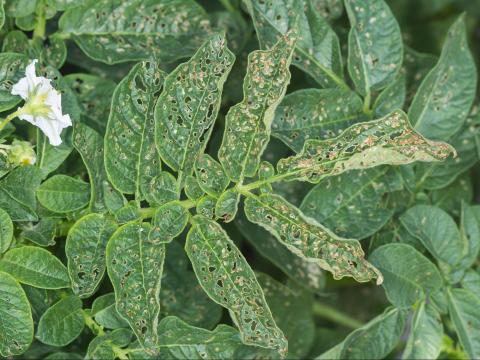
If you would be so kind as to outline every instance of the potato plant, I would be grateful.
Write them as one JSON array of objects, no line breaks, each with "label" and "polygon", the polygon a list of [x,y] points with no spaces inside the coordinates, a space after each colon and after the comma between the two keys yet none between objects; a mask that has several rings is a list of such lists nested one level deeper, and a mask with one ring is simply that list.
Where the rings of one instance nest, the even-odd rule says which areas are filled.
[{"label": "potato plant", "polygon": [[385,359],[437,359],[480,358],[480,207],[477,203],[480,118],[476,105],[479,1],[469,0],[0,0],[0,356],[9,359]]}]

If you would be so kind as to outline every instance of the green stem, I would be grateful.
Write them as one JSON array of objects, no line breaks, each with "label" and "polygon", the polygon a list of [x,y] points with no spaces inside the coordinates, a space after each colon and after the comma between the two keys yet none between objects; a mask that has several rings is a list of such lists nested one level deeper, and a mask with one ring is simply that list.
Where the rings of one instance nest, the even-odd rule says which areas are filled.
[{"label": "green stem", "polygon": [[363,324],[357,320],[343,313],[328,305],[327,305],[317,301],[313,303],[313,308],[312,310],[314,315],[331,321],[338,324],[352,329],[356,329],[362,326]]},{"label": "green stem", "polygon": [[129,359],[127,354],[130,352],[129,349],[123,349],[116,345],[112,344],[110,344],[111,347],[115,355],[115,357],[121,360],[127,360]]},{"label": "green stem", "polygon": [[230,2],[230,0],[220,0],[220,1],[225,8],[230,12],[235,12],[236,10]]},{"label": "green stem", "polygon": [[7,116],[4,120],[0,122],[0,131],[12,120],[16,117],[22,113],[21,110],[21,109],[14,112]]},{"label": "green stem", "polygon": [[371,117],[372,113],[372,110],[370,109],[371,103],[371,94],[369,90],[366,95],[364,99],[363,110],[364,113],[370,117]]},{"label": "green stem", "polygon": [[36,38],[41,38],[41,39],[45,38],[46,23],[45,8],[45,4],[43,0],[42,0],[38,2],[35,14],[35,25],[33,33],[33,37]]},{"label": "green stem", "polygon": [[242,185],[237,185],[236,187],[238,191],[239,192],[243,194],[250,191],[255,189],[263,185],[268,184],[282,180],[286,177],[291,176],[290,172],[285,174],[281,174],[275,175],[271,177],[253,182],[248,184]]},{"label": "green stem", "polygon": [[91,316],[88,311],[84,310],[82,310],[83,317],[85,322],[85,324],[95,335],[99,336],[103,336],[105,335],[105,331],[103,330],[103,326],[99,325]]}]

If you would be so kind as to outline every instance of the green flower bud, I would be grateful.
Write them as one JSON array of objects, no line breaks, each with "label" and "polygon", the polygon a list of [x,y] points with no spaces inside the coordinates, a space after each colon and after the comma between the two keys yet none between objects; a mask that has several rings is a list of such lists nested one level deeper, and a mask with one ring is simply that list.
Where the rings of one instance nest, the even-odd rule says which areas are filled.
[{"label": "green flower bud", "polygon": [[14,165],[18,165],[22,166],[27,165],[31,165],[35,164],[36,160],[36,155],[31,144],[29,142],[25,141],[14,140],[9,148],[8,147],[7,156],[8,162]]}]

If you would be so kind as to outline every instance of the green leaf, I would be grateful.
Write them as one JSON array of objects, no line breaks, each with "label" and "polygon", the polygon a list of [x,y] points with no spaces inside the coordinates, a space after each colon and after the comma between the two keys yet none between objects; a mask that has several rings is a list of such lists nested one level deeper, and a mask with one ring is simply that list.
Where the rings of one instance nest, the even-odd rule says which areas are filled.
[{"label": "green leaf", "polygon": [[403,182],[400,173],[395,169],[383,167],[347,172],[337,176],[328,178],[316,185],[304,198],[300,208],[306,216],[311,217],[331,230],[336,234],[343,237],[354,237],[358,239],[362,239],[372,235],[381,229],[393,215],[394,211],[386,208],[382,203],[385,194],[403,189]]},{"label": "green leaf", "polygon": [[[258,283],[252,270],[241,253],[219,224],[202,216],[197,216],[192,219],[193,224],[187,236],[185,248],[199,282],[207,294],[217,303],[229,309],[233,322],[239,327],[242,340],[244,344],[276,349],[281,356],[285,356],[287,351],[287,342],[282,332],[275,323],[264,297],[263,291]],[[233,270],[235,274],[235,280],[232,276]]]},{"label": "green leaf", "polygon": [[364,253],[358,241],[353,239],[346,239],[339,237],[312,219],[307,217],[297,208],[290,204],[280,196],[272,194],[263,194],[259,196],[249,194],[245,202],[245,214],[250,221],[263,227],[271,233],[292,252],[308,261],[317,263],[322,268],[331,272],[335,279],[339,279],[345,276],[351,276],[361,283],[376,278],[379,285],[382,281],[382,277],[379,271],[364,259]]},{"label": "green leaf", "polygon": [[25,246],[12,249],[5,253],[0,262],[0,271],[7,272],[20,282],[29,285],[40,288],[49,289],[58,289],[70,287],[70,281],[66,267],[62,263],[59,259],[48,251],[42,248],[34,246]]},{"label": "green leaf", "polygon": [[13,355],[19,355],[25,352],[32,342],[34,329],[30,305],[25,293],[22,288],[12,276],[4,272],[0,272],[0,317],[2,320],[2,325],[0,328],[0,356],[9,357]]},{"label": "green leaf", "polygon": [[470,269],[466,271],[464,278],[463,278],[461,283],[462,287],[468,290],[474,294],[480,299],[480,274],[479,272],[472,269]]},{"label": "green leaf", "polygon": [[38,219],[35,211],[37,205],[36,202],[35,192],[41,181],[41,172],[37,167],[31,166],[22,166],[13,170],[5,177],[0,180],[0,207],[4,209],[9,215],[13,221],[35,221]]},{"label": "green leaf", "polygon": [[51,246],[55,244],[55,238],[57,227],[58,222],[59,224],[59,219],[44,217],[35,225],[28,226],[24,228],[20,235],[21,239],[24,239],[44,247]]},{"label": "green leaf", "polygon": [[191,175],[197,158],[203,151],[210,136],[215,119],[219,110],[223,85],[233,65],[235,57],[226,45],[225,38],[219,35],[215,35],[205,42],[202,46],[189,61],[180,65],[165,78],[164,90],[155,106],[155,136],[157,147],[162,158],[172,169],[180,172],[186,176]]},{"label": "green leaf", "polygon": [[91,296],[97,289],[102,280],[106,269],[105,258],[105,252],[108,240],[115,231],[117,227],[116,223],[112,220],[100,214],[90,214],[81,218],[70,228],[65,245],[65,251],[68,262],[68,270],[71,281],[72,290],[77,295],[82,298]]},{"label": "green leaf", "polygon": [[29,45],[29,39],[27,35],[23,31],[19,30],[14,30],[7,33],[3,39],[2,46],[2,52],[27,53]]},{"label": "green leaf", "polygon": [[461,344],[463,348],[470,358],[474,359],[480,357],[480,333],[476,330],[480,328],[480,320],[478,316],[478,310],[480,307],[480,298],[476,297],[473,293],[464,289],[456,288],[454,289],[448,289],[447,292],[448,304],[450,316]]},{"label": "green leaf", "polygon": [[419,300],[423,300],[428,296],[434,293],[442,287],[443,283],[442,277],[434,264],[423,255],[410,245],[398,243],[398,244],[391,243],[377,248],[368,258],[371,263],[380,270],[384,278],[383,286],[390,302],[398,308],[408,308],[412,306]]},{"label": "green leaf", "polygon": [[285,93],[290,80],[289,68],[296,40],[295,34],[287,33],[269,50],[259,50],[249,53],[247,71],[243,85],[244,98],[241,102],[230,108],[226,116],[224,136],[218,154],[219,159],[225,171],[230,179],[235,182],[240,182],[246,177],[254,177],[260,162],[260,158],[268,143],[275,111]]},{"label": "green leaf", "polygon": [[52,172],[58,168],[67,158],[71,153],[73,149],[72,142],[72,132],[71,128],[68,128],[63,131],[61,136],[62,142],[60,145],[56,146],[51,145],[47,137],[37,128],[37,144],[36,148],[37,152],[37,166],[41,169],[43,179],[47,177]]},{"label": "green leaf", "polygon": [[200,285],[193,271],[189,267],[189,263],[186,255],[181,245],[177,242],[172,242],[167,247],[167,256],[165,262],[160,296],[162,316],[176,316],[192,325],[209,329],[212,329],[220,320],[224,309],[210,299]]},{"label": "green leaf", "polygon": [[438,59],[434,55],[418,52],[405,45],[405,54],[402,72],[406,74],[407,96],[406,103],[410,104],[423,80],[428,73],[434,66]]},{"label": "green leaf", "polygon": [[372,91],[379,90],[391,83],[399,72],[403,59],[403,42],[399,26],[389,7],[384,0],[378,0],[374,2],[366,0],[345,0],[345,6],[351,26],[348,38],[348,70],[356,89],[363,95],[369,98]]},{"label": "green leaf", "polygon": [[296,255],[289,250],[272,235],[261,227],[249,222],[242,211],[235,219],[235,224],[237,229],[260,254],[271,262],[282,271],[286,275],[300,285],[313,292],[321,292],[325,283],[325,273],[317,263],[311,262]]},{"label": "green leaf", "polygon": [[460,260],[463,250],[463,242],[457,227],[453,219],[444,211],[439,208],[428,205],[417,205],[407,210],[400,218],[400,221],[410,234],[419,239],[428,251],[436,258],[454,267]]},{"label": "green leaf", "polygon": [[446,140],[460,128],[468,114],[476,93],[477,75],[475,63],[468,47],[464,16],[462,14],[449,30],[439,60],[435,66],[424,79],[413,100],[409,110],[409,117],[416,130],[433,139]]},{"label": "green leaf", "polygon": [[195,166],[195,174],[199,185],[202,190],[206,193],[213,196],[217,197],[225,190],[229,183],[229,180],[220,164],[208,154],[203,154],[198,157]]},{"label": "green leaf", "polygon": [[29,60],[27,56],[23,54],[13,53],[2,53],[0,56],[0,64],[3,64],[0,68],[0,111],[5,111],[13,108],[22,100],[20,96],[10,94],[12,86],[25,76],[25,69],[29,62]]},{"label": "green leaf", "polygon": [[0,0],[0,30],[3,26],[5,21],[5,15],[4,4],[4,0]]},{"label": "green leaf", "polygon": [[293,64],[308,74],[323,87],[346,87],[343,78],[343,69],[339,41],[337,36],[328,23],[314,7],[311,0],[283,0],[267,3],[261,0],[244,0],[253,21],[260,44],[262,48],[271,48],[281,36],[286,34],[288,30],[294,29],[298,32],[299,38],[293,59]]},{"label": "green leaf", "polygon": [[196,178],[190,175],[186,177],[185,182],[185,187],[184,189],[185,193],[189,199],[195,201],[199,199],[205,194],[204,192],[199,185],[199,184]]},{"label": "green leaf", "polygon": [[5,8],[6,12],[7,15],[13,17],[24,17],[28,15],[33,14],[35,10],[37,2],[37,0],[20,0],[16,1],[8,1]]},{"label": "green leaf", "polygon": [[158,344],[157,326],[160,309],[159,297],[165,251],[165,246],[159,242],[163,239],[147,237],[152,227],[147,223],[130,223],[121,227],[113,234],[108,243],[106,251],[106,258],[108,274],[115,290],[116,308],[120,315],[127,320],[145,350],[150,353],[155,353],[155,348]]},{"label": "green leaf", "polygon": [[[109,64],[121,62],[147,59],[154,56],[163,62],[171,62],[184,57],[190,56],[211,31],[207,16],[204,10],[194,0],[165,0],[159,3],[155,1],[146,3],[142,0],[109,0],[101,1],[91,0],[86,2],[81,6],[67,10],[59,21],[59,26],[62,33],[71,37],[86,54],[93,59]],[[123,18],[119,23],[118,18]]]},{"label": "green leaf", "polygon": [[396,347],[400,340],[404,329],[407,317],[407,311],[394,308],[389,308],[382,314],[378,316],[362,327],[349,334],[344,341],[320,356],[316,359],[373,359],[383,359]]},{"label": "green leaf", "polygon": [[153,227],[148,235],[152,240],[155,239],[162,242],[170,242],[176,237],[180,235],[187,225],[190,215],[189,211],[180,203],[175,201],[164,204],[157,209],[153,217]]},{"label": "green leaf", "polygon": [[82,301],[76,296],[67,296],[56,303],[45,312],[40,319],[36,334],[36,338],[45,344],[59,347],[68,345],[78,337],[83,330],[85,323],[82,311]]},{"label": "green leaf", "polygon": [[305,141],[309,139],[327,139],[340,134],[343,130],[357,122],[361,119],[362,107],[361,99],[353,92],[349,90],[335,88],[333,89],[304,89],[296,91],[285,96],[276,111],[274,120],[272,124],[272,135],[278,138],[291,148],[296,152],[300,152]]},{"label": "green leaf", "polygon": [[109,329],[125,328],[129,328],[129,325],[118,313],[115,306],[115,293],[108,293],[98,297],[94,300],[92,305],[91,314],[94,318],[97,323],[102,326]]},{"label": "green leaf", "polygon": [[442,339],[444,335],[440,315],[432,305],[421,302],[415,311],[407,344],[402,355],[402,359],[437,359],[442,348]]},{"label": "green leaf", "polygon": [[165,171],[161,171],[159,174],[152,178],[148,184],[141,184],[141,191],[145,196],[150,205],[155,206],[159,206],[164,204],[170,201],[179,200],[180,196],[179,191],[175,177],[169,173]]},{"label": "green leaf", "polygon": [[460,233],[463,244],[462,258],[460,262],[456,267],[458,269],[468,269],[475,263],[478,257],[480,250],[480,206],[477,205],[473,206],[469,206],[462,203],[460,222]]},{"label": "green leaf", "polygon": [[12,221],[10,217],[6,211],[0,208],[0,254],[5,253],[8,249],[13,239],[13,225]]},{"label": "green leaf", "polygon": [[215,214],[216,218],[223,220],[222,221],[227,223],[232,221],[235,217],[237,213],[240,199],[240,193],[234,189],[230,189],[226,191],[219,197],[215,206]]},{"label": "green leaf", "polygon": [[50,178],[41,184],[37,191],[37,197],[40,203],[46,208],[57,213],[67,213],[84,208],[89,203],[90,195],[90,185],[81,180],[64,175],[55,175]]},{"label": "green leaf", "polygon": [[386,115],[397,109],[402,109],[406,98],[406,80],[404,75],[400,75],[385,88],[379,95],[376,99],[373,106],[374,112],[374,116],[377,117],[385,116]]},{"label": "green leaf", "polygon": [[115,360],[118,354],[114,351],[113,347],[119,348],[124,347],[130,343],[132,338],[132,332],[128,329],[117,329],[104,335],[95,337],[90,343],[87,350],[86,359],[99,360]]},{"label": "green leaf", "polygon": [[45,360],[82,360],[85,358],[79,354],[71,352],[56,352],[49,354],[46,358],[45,356]]},{"label": "green leaf", "polygon": [[455,150],[445,143],[431,141],[414,132],[410,126],[406,114],[400,110],[398,110],[378,120],[353,125],[336,138],[325,140],[307,140],[301,153],[295,156],[280,160],[277,165],[278,174],[286,180],[298,180],[316,183],[326,177],[340,174],[348,170],[363,169],[385,164],[395,165],[406,164],[418,161],[423,161],[427,162],[444,160]]},{"label": "green leaf", "polygon": [[261,285],[275,321],[288,339],[289,353],[287,358],[294,359],[300,359],[305,358],[314,340],[315,329],[315,325],[312,314],[312,306],[311,302],[312,298],[306,291],[298,291],[298,289],[288,287],[278,282],[267,275],[262,273],[257,273],[257,279]]},{"label": "green leaf", "polygon": [[159,174],[161,170],[161,162],[154,141],[154,133],[153,110],[161,89],[165,75],[157,63],[150,61],[138,63],[117,86],[113,95],[111,110],[105,135],[104,156],[105,166],[109,180],[115,188],[124,193],[133,194],[140,200],[146,196],[140,192],[143,185],[148,184],[152,178]]},{"label": "green leaf", "polygon": [[92,212],[105,212],[108,208],[108,196],[115,196],[117,197],[122,196],[109,186],[107,178],[107,174],[104,167],[104,142],[103,138],[99,133],[83,123],[78,122],[74,124],[74,145],[76,149],[80,154],[87,170],[90,181],[90,200],[89,207]]}]

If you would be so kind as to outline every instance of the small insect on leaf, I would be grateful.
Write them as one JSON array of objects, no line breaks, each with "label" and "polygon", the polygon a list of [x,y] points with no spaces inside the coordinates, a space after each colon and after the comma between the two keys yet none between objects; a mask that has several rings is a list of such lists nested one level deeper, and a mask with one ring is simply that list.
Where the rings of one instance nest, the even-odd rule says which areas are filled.
[{"label": "small insect on leaf", "polygon": [[410,125],[406,114],[400,109],[378,120],[356,124],[347,129],[335,138],[327,140],[306,140],[302,152],[294,156],[280,160],[277,166],[278,173],[286,180],[299,180],[317,183],[326,177],[340,174],[346,171],[356,169],[365,169],[385,164],[394,165],[408,164],[417,161],[431,162],[444,160],[451,154],[456,154],[455,149],[446,143],[427,140],[421,135],[415,132]]}]

